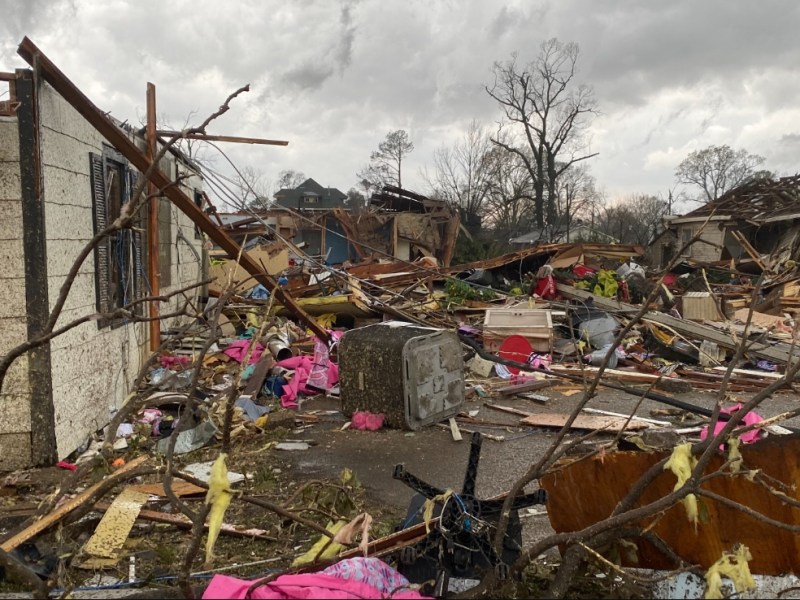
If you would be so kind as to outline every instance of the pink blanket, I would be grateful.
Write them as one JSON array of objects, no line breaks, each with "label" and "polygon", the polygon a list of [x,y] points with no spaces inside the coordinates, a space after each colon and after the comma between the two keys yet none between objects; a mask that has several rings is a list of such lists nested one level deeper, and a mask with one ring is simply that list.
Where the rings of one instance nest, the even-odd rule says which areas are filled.
[{"label": "pink blanket", "polygon": [[[281,397],[281,405],[285,408],[293,408],[299,406],[296,400],[299,393],[311,395],[319,393],[319,389],[308,386],[311,373],[314,368],[319,367],[310,356],[295,356],[277,363],[278,366],[295,371],[294,375],[283,388],[284,393]],[[323,367],[327,374],[326,381],[327,387],[333,387],[338,381],[338,365],[329,361]]]},{"label": "pink blanket", "polygon": [[247,591],[254,582],[223,575],[215,575],[205,592],[202,598],[237,599],[248,598],[267,599],[339,599],[390,598],[415,600],[427,599],[415,590],[409,589],[408,580],[390,566],[376,558],[355,558],[343,560],[327,568],[323,572],[317,573],[283,575],[272,581],[256,587],[248,596]]},{"label": "pink blanket", "polygon": [[[223,352],[228,356],[240,363],[242,362],[244,358],[251,341],[248,339],[241,339],[243,340],[238,340],[229,345]],[[255,364],[259,360],[265,349],[263,345],[257,342],[254,347],[249,360],[248,364]]]}]

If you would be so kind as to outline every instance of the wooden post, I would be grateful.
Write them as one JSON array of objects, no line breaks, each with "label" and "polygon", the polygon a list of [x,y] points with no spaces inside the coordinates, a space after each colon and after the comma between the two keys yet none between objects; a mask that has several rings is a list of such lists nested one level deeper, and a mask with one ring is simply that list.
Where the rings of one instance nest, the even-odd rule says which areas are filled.
[{"label": "wooden post", "polygon": [[[328,332],[316,322],[278,282],[247,254],[236,241],[215,225],[201,209],[169,178],[157,168],[150,173],[149,178],[169,199],[234,260],[238,259],[242,267],[269,290],[294,316],[304,323],[319,337],[325,341],[330,339]],[[146,174],[152,163],[130,138],[73,83],[29,38],[25,37],[18,47],[18,54],[29,64],[37,63],[42,77],[94,127],[109,142],[141,172]]]},{"label": "wooden post", "polygon": [[[158,221],[160,197],[154,196],[149,199],[147,240],[148,246],[148,269],[150,292],[152,296],[160,296],[160,279]],[[151,161],[155,158],[157,151],[156,122],[156,86],[148,81],[146,99],[146,132],[147,158]],[[160,347],[160,321],[156,320],[159,315],[159,301],[151,301],[149,307],[149,313],[151,320],[149,324],[150,350],[154,352]],[[155,194],[157,189],[153,182],[148,181],[148,194]]]}]

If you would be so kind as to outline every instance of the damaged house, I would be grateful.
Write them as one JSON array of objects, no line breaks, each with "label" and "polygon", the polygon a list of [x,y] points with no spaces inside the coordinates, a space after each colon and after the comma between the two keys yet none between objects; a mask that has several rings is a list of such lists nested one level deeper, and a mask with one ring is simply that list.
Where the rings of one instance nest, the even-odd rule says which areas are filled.
[{"label": "damaged house", "polygon": [[[732,259],[741,265],[753,263],[761,270],[767,264],[777,264],[796,257],[800,241],[800,175],[776,179],[756,179],[731,190],[715,201],[706,204],[682,216],[672,218],[665,223],[666,229],[651,245],[650,250],[652,265],[658,267],[664,267],[686,243],[700,232],[700,240],[684,251],[685,258],[702,263],[724,262],[728,265]],[[766,263],[762,264],[762,256],[770,256]]]},{"label": "damaged house", "polygon": [[[292,219],[294,227],[294,236],[293,241],[296,245],[301,246],[307,255],[318,257],[328,264],[342,263],[353,258],[353,251],[337,219],[332,216],[334,209],[345,209],[346,194],[336,188],[324,187],[311,178],[309,178],[294,189],[282,189],[275,193],[275,209],[285,208],[302,217]],[[280,220],[281,216],[279,212],[275,218]]]},{"label": "damaged house", "polygon": [[[0,106],[0,253],[4,269],[0,273],[0,357],[22,342],[36,337],[57,301],[61,287],[77,256],[95,234],[118,216],[142,174],[62,95],[30,70],[20,69],[0,75],[11,99]],[[0,469],[6,470],[56,462],[83,445],[91,434],[106,425],[126,399],[136,375],[150,351],[152,331],[148,323],[101,319],[87,321],[15,361],[5,379],[0,395],[3,418],[0,428]],[[56,327],[93,313],[107,313],[151,294],[148,242],[150,227],[145,209],[138,226],[105,239],[86,259],[77,274]],[[188,216],[163,198],[157,211],[158,266],[161,295],[203,281],[206,272],[202,235]],[[173,181],[179,178],[182,192],[197,203],[204,185],[191,163],[175,151],[162,159],[160,169]],[[141,149],[145,148],[145,139],[118,124],[119,132]],[[174,311],[182,298],[160,303],[161,315]],[[146,312],[149,306],[140,304],[134,310]]]},{"label": "damaged house", "polygon": [[[413,261],[426,257],[435,259],[440,266],[450,266],[460,225],[459,211],[446,202],[429,198],[404,189],[388,186],[371,197],[367,210],[353,211],[344,203],[346,196],[335,188],[324,188],[311,178],[294,189],[278,191],[274,208],[256,213],[247,212],[219,214],[221,227],[272,273],[280,273],[298,261],[311,257],[317,262],[330,266],[347,263],[374,262],[391,258],[403,261]],[[222,282],[233,269],[237,270],[233,278],[241,291],[256,285],[243,269],[236,267],[234,260],[212,266],[211,274],[216,280],[212,288],[219,291]],[[211,256],[222,258],[223,252],[215,249]]]},{"label": "damaged house", "polygon": [[434,199],[387,184],[382,191],[370,197],[370,209],[365,213],[355,214],[339,209],[333,212],[341,224],[360,259],[381,258],[388,255],[400,260],[411,261],[426,257],[435,258],[442,267],[450,265],[460,227],[459,211],[445,201]]}]

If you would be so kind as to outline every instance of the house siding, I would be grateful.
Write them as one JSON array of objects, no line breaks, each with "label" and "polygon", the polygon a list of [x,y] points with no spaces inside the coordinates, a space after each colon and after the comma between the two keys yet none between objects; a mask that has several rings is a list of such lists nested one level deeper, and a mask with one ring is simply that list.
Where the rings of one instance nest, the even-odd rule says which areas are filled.
[{"label": "house siding", "polygon": [[[52,398],[55,416],[55,434],[58,458],[63,458],[82,445],[93,432],[105,426],[127,398],[137,373],[149,354],[148,325],[144,323],[98,328],[97,321],[89,321],[52,340],[51,348]],[[77,255],[94,235],[89,153],[102,153],[104,139],[84,118],[48,85],[43,85],[39,91],[41,148],[47,246],[47,282],[50,310],[54,307],[61,287]],[[202,279],[203,266],[189,246],[202,258],[202,240],[195,239],[193,223],[173,206],[170,243],[174,244],[170,268],[172,285],[161,289],[162,294]],[[96,311],[95,257],[91,253],[79,270],[58,322],[59,326]],[[181,298],[161,305],[162,313],[173,312]],[[191,194],[192,187],[201,187],[199,179],[186,181],[186,191]],[[185,240],[177,235],[182,232]]]},{"label": "house siding", "polygon": [[[706,262],[711,262],[720,260],[724,238],[724,230],[719,227],[717,223],[709,222],[701,233],[700,240],[693,244],[689,250],[689,256],[696,260]],[[693,225],[693,232],[697,233],[701,225]],[[688,227],[688,225],[683,225],[680,227]]]},{"label": "house siding", "polygon": [[[3,266],[0,273],[0,357],[27,339],[26,316],[26,288],[24,262],[22,199],[20,176],[18,121],[16,117],[0,117],[0,262]],[[28,383],[29,356],[25,354],[17,359],[10,368],[0,389],[0,413],[3,417],[0,421],[0,470],[11,470],[27,467],[31,459],[31,420],[30,415],[31,395]]]}]

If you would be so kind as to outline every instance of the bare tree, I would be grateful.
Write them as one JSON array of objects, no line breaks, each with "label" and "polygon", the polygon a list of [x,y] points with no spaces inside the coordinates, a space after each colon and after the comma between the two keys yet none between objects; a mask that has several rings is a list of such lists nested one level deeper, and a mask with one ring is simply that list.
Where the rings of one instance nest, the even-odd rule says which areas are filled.
[{"label": "bare tree", "polygon": [[679,183],[699,187],[702,192],[693,201],[707,203],[717,199],[726,192],[751,179],[758,174],[762,176],[770,176],[768,172],[760,172],[756,169],[765,161],[764,157],[750,153],[743,149],[737,151],[726,145],[718,146],[712,146],[692,152],[677,166],[675,173],[676,178]]},{"label": "bare tree", "polygon": [[367,164],[356,174],[359,179],[358,187],[363,190],[364,195],[368,198],[374,193],[381,190],[385,182],[383,172],[371,164]]},{"label": "bare tree", "polygon": [[615,238],[622,243],[646,245],[661,232],[663,225],[663,217],[668,214],[669,202],[655,196],[644,194],[633,194],[610,206],[606,207],[601,211],[596,225],[598,230]]},{"label": "bare tree", "polygon": [[574,224],[586,219],[591,220],[591,216],[599,202],[600,196],[595,186],[595,178],[591,174],[588,165],[584,164],[574,165],[563,172],[556,185],[557,203],[557,213],[558,217],[549,228],[549,239],[555,239],[562,236],[568,243],[571,239],[571,234]]},{"label": "bare tree", "polygon": [[346,204],[350,210],[357,213],[365,210],[367,205],[367,199],[365,195],[355,188],[352,187],[348,190]]},{"label": "bare tree", "polygon": [[263,172],[251,166],[247,166],[240,169],[236,177],[236,181],[240,191],[243,204],[257,210],[264,210],[268,208],[271,202],[270,198],[271,194],[271,185],[270,181],[266,179]]},{"label": "bare tree", "polygon": [[500,129],[509,128],[515,133],[513,138],[502,139],[499,135],[491,139],[493,143],[518,157],[526,167],[533,182],[536,223],[543,229],[547,222],[557,218],[557,180],[573,164],[596,155],[584,153],[586,144],[585,132],[592,118],[597,112],[593,88],[583,85],[573,87],[579,50],[576,43],[563,43],[554,38],[542,43],[537,59],[525,65],[519,64],[517,54],[505,62],[496,62],[493,67],[494,83],[485,90],[501,106],[506,120],[500,123]]},{"label": "bare tree", "polygon": [[363,182],[368,182],[373,189],[379,189],[387,183],[402,188],[402,165],[408,154],[414,150],[414,146],[405,130],[397,130],[388,133],[385,139],[378,145],[378,150],[371,153],[370,163],[356,175]]},{"label": "bare tree", "polygon": [[508,153],[498,147],[490,151],[485,158],[489,176],[483,213],[486,222],[492,226],[497,237],[509,238],[529,230],[535,222],[534,217],[533,188],[529,172],[524,164],[516,155]]},{"label": "bare tree", "polygon": [[480,229],[482,210],[490,183],[490,161],[486,158],[491,149],[489,137],[479,123],[473,119],[462,138],[449,147],[443,146],[434,151],[434,173],[429,175],[426,168],[422,175],[431,189],[432,194],[460,208],[466,227],[474,233]]},{"label": "bare tree", "polygon": [[276,186],[277,190],[288,189],[294,189],[303,183],[307,178],[303,172],[290,169],[288,170],[284,170],[280,172],[276,181]]}]

